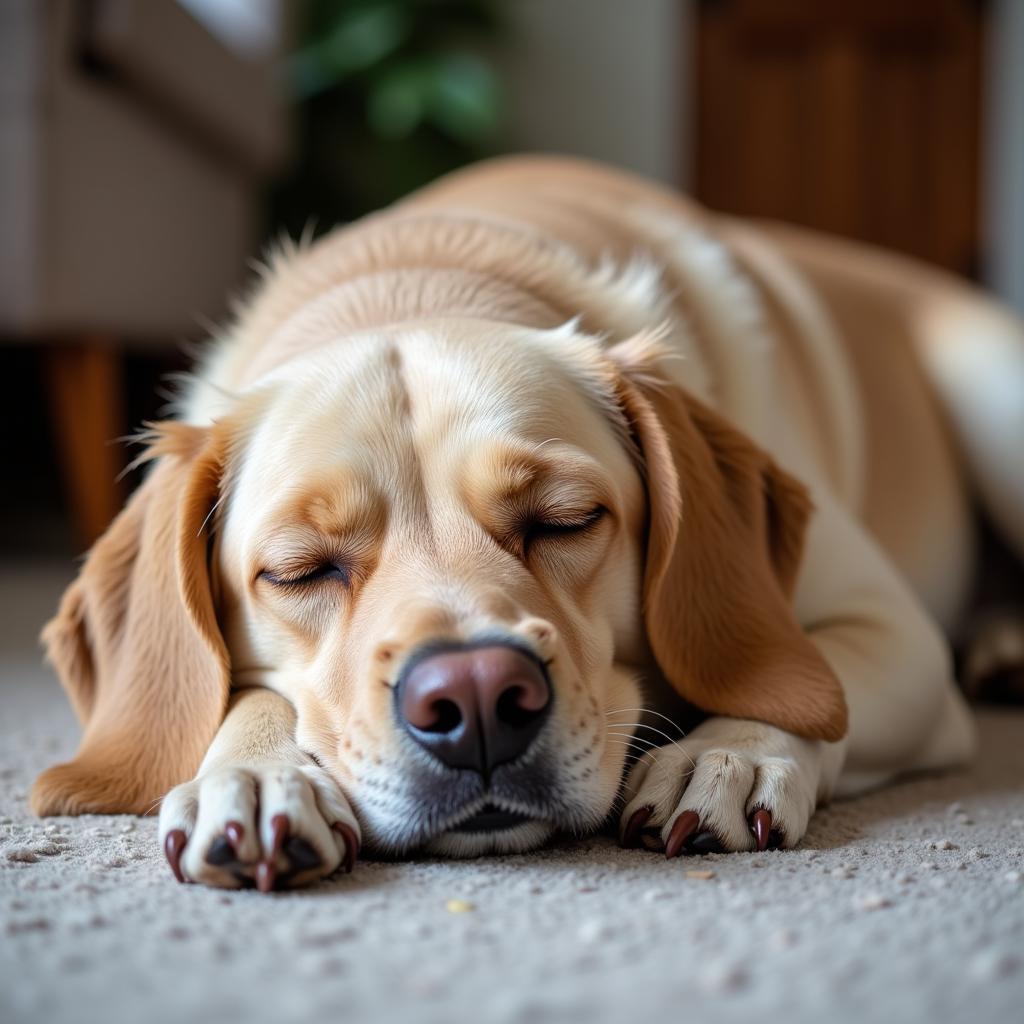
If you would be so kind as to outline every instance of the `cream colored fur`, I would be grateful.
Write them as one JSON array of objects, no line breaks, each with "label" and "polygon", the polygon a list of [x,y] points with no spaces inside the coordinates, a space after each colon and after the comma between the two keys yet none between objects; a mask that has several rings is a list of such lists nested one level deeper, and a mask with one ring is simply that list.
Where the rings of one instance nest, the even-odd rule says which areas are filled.
[{"label": "cream colored fur", "polygon": [[[162,433],[164,475],[187,472],[200,450],[218,476],[213,496],[177,532],[209,538],[210,593],[236,696],[204,758],[118,752],[102,757],[110,722],[89,717],[99,682],[75,668],[105,629],[80,617],[81,590],[48,632],[56,662],[88,725],[85,757],[42,776],[33,797],[37,810],[136,809],[163,796],[160,833],[188,836],[181,870],[192,880],[232,886],[268,854],[276,812],[320,854],[321,865],[291,878],[296,885],[334,870],[349,853],[339,822],[380,852],[426,851],[457,855],[528,849],[559,829],[594,829],[615,808],[624,828],[641,807],[664,844],[683,811],[691,811],[731,849],[754,848],[750,814],[767,808],[785,845],[798,843],[817,802],[915,770],[963,763],[973,748],[971,720],[954,684],[945,637],[963,602],[971,561],[967,479],[936,406],[940,395],[993,512],[1024,554],[1024,465],[998,424],[1024,417],[1024,333],[986,298],[919,265],[802,232],[723,219],[631,176],[573,161],[535,158],[492,162],[450,177],[390,210],[274,258],[259,289],[211,350],[181,411],[195,437]],[[535,756],[549,766],[543,812],[512,787],[486,799],[535,818],[494,835],[454,831],[485,802],[479,795],[452,812],[424,811],[420,786],[444,784],[440,769],[402,739],[391,716],[391,689],[404,658],[424,640],[487,635],[514,637],[551,661],[557,703]],[[596,531],[527,556],[516,541],[517,494],[565,510],[607,509]],[[300,574],[319,559],[346,559],[352,574],[346,588],[297,591],[266,580]],[[209,864],[205,854],[230,821],[243,824],[243,875]],[[682,697],[713,715],[678,739],[664,729]],[[205,750],[226,698],[211,675],[209,709],[196,728]],[[162,683],[142,664],[137,688],[192,687],[172,659]],[[97,560],[125,534],[116,526],[92,556],[86,574],[125,572]],[[157,555],[128,550],[137,577]],[[187,712],[147,728],[189,728]],[[149,504],[177,500],[147,482]],[[138,600],[164,602],[142,577]],[[620,795],[627,755],[642,752]],[[898,385],[901,409],[878,397]]]}]

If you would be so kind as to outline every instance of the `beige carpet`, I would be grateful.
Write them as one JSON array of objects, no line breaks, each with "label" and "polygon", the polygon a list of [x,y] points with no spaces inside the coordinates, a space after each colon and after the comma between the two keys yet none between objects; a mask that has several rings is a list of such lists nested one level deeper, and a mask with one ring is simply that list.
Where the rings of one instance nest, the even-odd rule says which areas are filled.
[{"label": "beige carpet", "polygon": [[[176,885],[156,849],[154,820],[105,817],[33,821],[24,796],[36,771],[73,750],[77,728],[53,677],[40,667],[31,639],[65,572],[28,567],[2,574],[0,641],[0,1021],[15,1022],[227,1022],[356,1021],[475,1022],[614,1021],[787,1022],[856,1021],[947,1022],[1020,1020],[1024,1001],[1024,713],[982,713],[982,756],[971,773],[913,780],[863,799],[834,805],[818,814],[802,847],[794,852],[674,860],[638,851],[621,851],[606,837],[563,844],[535,855],[473,862],[361,863],[353,875],[296,895],[228,893]],[[711,878],[687,877],[694,868],[713,873]]]}]

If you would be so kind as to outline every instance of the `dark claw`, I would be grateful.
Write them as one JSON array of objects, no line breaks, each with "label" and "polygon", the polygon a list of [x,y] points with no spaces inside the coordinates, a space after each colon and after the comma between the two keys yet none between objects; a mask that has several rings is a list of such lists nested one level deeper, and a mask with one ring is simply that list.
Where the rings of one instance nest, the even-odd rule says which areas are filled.
[{"label": "dark claw", "polygon": [[679,855],[690,836],[699,828],[699,815],[692,811],[686,811],[679,816],[671,828],[669,836],[665,846],[665,855],[667,859],[672,859]]},{"label": "dark claw", "polygon": [[697,854],[719,853],[724,852],[724,848],[718,836],[709,831],[704,831],[695,836],[691,841],[688,848],[690,852]]},{"label": "dark claw", "polygon": [[305,840],[300,837],[293,837],[288,840],[284,847],[284,852],[290,863],[292,873],[300,873],[316,867],[321,863],[321,858],[314,848]]},{"label": "dark claw", "polygon": [[271,819],[270,823],[272,839],[271,850],[267,857],[267,861],[274,862],[281,852],[285,842],[289,836],[290,826],[288,817],[283,814],[278,814]]},{"label": "dark claw", "polygon": [[244,828],[238,821],[229,821],[225,827],[225,832],[227,839],[236,855],[237,856],[240,846],[244,836]]},{"label": "dark claw", "polygon": [[164,842],[164,851],[173,873],[179,883],[185,883],[185,878],[180,867],[180,859],[187,842],[187,836],[183,830],[175,829],[168,833]]},{"label": "dark claw", "polygon": [[207,863],[214,866],[222,866],[236,860],[236,854],[232,844],[228,838],[224,836],[218,836],[211,844],[205,858]]},{"label": "dark claw", "polygon": [[621,847],[636,847],[639,843],[640,831],[653,812],[653,808],[644,806],[638,809],[633,813],[622,835]]},{"label": "dark claw", "polygon": [[768,848],[771,837],[772,816],[769,810],[761,808],[754,811],[751,817],[751,825],[756,841],[758,851],[763,852]]},{"label": "dark claw", "polygon": [[341,865],[345,873],[351,873],[360,850],[360,844],[354,829],[342,822],[338,821],[333,823],[331,827],[341,835],[345,844],[345,854]]},{"label": "dark claw", "polygon": [[262,893],[266,893],[272,891],[274,887],[276,879],[276,872],[273,864],[266,861],[261,861],[256,868],[256,883],[258,891]]}]

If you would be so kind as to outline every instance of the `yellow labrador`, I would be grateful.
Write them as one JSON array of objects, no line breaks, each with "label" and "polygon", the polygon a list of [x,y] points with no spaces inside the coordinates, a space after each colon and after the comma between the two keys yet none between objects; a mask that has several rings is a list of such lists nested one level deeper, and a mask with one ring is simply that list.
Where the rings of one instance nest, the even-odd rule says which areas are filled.
[{"label": "yellow labrador", "polygon": [[[149,476],[92,552],[44,638],[85,731],[77,758],[42,774],[31,795],[37,813],[148,812],[160,804],[160,836],[177,877],[218,885],[299,886],[354,862],[361,843],[379,853],[466,855],[533,849],[557,831],[585,832],[616,815],[622,840],[680,852],[797,844],[817,803],[915,770],[961,763],[972,754],[972,722],[954,684],[944,632],[959,616],[972,563],[968,481],[945,422],[952,423],[975,484],[1019,553],[1024,554],[1024,332],[1006,312],[970,287],[908,260],[791,229],[731,221],[626,174],[571,160],[527,157],[488,163],[449,177],[393,208],[274,259],[260,288],[210,351],[176,421],[152,427]],[[703,720],[680,735],[681,714],[698,710]]]}]

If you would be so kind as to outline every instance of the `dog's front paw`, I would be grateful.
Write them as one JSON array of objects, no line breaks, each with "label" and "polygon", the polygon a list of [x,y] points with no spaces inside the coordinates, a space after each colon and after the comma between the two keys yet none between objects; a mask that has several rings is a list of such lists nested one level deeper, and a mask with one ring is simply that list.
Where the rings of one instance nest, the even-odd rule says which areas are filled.
[{"label": "dog's front paw", "polygon": [[360,828],[349,804],[333,779],[319,767],[276,764],[220,768],[171,790],[162,802],[159,835],[166,856],[177,879],[230,888],[254,885],[261,891],[302,886],[332,873],[341,865],[350,872],[360,849]]},{"label": "dog's front paw", "polygon": [[765,724],[727,719],[711,719],[680,741],[648,751],[634,766],[627,781],[625,806],[619,826],[622,845],[642,844],[663,851],[670,858],[680,854],[765,849],[771,846],[794,847],[804,834],[818,798],[820,768],[817,745]]}]

